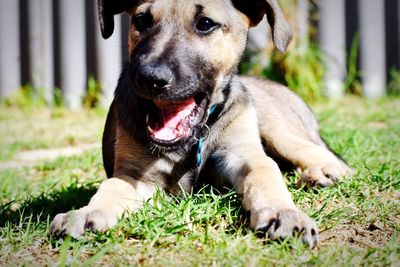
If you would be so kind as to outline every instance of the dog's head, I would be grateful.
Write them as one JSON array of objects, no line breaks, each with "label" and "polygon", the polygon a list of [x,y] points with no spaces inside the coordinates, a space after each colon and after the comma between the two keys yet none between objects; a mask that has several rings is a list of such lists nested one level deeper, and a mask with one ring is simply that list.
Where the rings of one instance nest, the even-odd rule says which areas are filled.
[{"label": "dog's head", "polygon": [[278,50],[284,51],[292,37],[291,31],[281,12],[276,0],[143,0],[139,1],[129,0],[98,0],[99,16],[102,34],[105,39],[112,35],[114,26],[113,15],[127,11],[132,17],[129,48],[130,56],[128,73],[136,95],[148,103],[152,112],[143,115],[148,117],[147,131],[152,142],[158,145],[171,148],[188,140],[190,136],[197,135],[206,122],[210,107],[223,101],[222,90],[227,87],[245,49],[248,28],[257,24],[266,13],[272,29],[274,43]]}]

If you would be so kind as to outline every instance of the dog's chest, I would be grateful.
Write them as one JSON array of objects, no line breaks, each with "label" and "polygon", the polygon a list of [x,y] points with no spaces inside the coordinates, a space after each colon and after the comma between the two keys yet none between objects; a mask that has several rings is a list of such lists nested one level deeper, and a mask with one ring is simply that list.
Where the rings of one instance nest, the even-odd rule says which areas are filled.
[{"label": "dog's chest", "polygon": [[194,145],[189,152],[184,153],[172,152],[165,154],[157,159],[150,168],[146,172],[145,176],[150,179],[157,184],[162,185],[163,189],[170,193],[175,194],[179,194],[182,190],[189,192],[195,184],[197,179],[197,175],[196,171],[197,167],[196,163],[197,151],[197,147],[198,146]]}]

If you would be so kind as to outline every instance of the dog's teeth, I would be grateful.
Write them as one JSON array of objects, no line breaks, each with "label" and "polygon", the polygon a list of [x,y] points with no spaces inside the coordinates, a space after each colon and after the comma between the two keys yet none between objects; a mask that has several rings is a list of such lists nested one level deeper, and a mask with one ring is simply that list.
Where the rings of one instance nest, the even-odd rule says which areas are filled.
[{"label": "dog's teeth", "polygon": [[147,126],[147,128],[149,132],[149,133],[153,135],[154,134],[154,130],[149,126]]}]

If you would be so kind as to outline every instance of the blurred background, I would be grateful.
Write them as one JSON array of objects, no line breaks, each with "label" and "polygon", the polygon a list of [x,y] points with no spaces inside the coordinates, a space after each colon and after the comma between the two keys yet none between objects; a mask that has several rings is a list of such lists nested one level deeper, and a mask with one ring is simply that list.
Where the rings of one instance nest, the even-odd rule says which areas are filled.
[{"label": "blurred background", "polygon": [[[279,0],[280,4],[294,31],[295,37],[289,48],[287,53],[281,54],[275,51],[270,38],[270,30],[265,20],[249,32],[249,44],[239,71],[243,74],[258,75],[284,83],[308,101],[330,98],[338,98],[350,93],[371,99],[400,94],[400,0]],[[96,0],[0,0],[0,102],[11,105],[26,101],[34,102],[38,105],[63,106],[74,110],[84,107],[106,106],[111,102],[113,94],[123,62],[127,60],[127,33],[130,20],[127,14],[116,17],[116,28],[112,37],[107,40],[102,40],[97,20]]]}]

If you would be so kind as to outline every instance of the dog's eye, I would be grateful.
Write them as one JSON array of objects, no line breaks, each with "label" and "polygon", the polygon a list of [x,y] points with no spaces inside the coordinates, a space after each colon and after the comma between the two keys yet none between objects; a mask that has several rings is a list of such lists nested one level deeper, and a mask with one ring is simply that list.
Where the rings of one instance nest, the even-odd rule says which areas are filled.
[{"label": "dog's eye", "polygon": [[137,15],[132,17],[132,22],[135,26],[136,28],[139,32],[143,32],[153,25],[153,20],[152,16],[148,13],[141,13]]},{"label": "dog's eye", "polygon": [[211,32],[221,25],[215,22],[211,19],[207,17],[202,17],[197,21],[196,26],[196,30],[201,33],[203,34],[207,34]]}]

